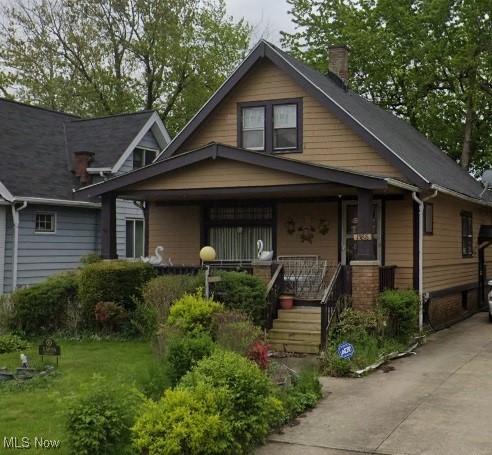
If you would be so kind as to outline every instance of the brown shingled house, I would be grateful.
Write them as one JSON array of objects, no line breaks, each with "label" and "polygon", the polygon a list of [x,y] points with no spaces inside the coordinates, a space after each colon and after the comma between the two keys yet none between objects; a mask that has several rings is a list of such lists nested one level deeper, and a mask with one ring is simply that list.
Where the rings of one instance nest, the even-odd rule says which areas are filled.
[{"label": "brown shingled house", "polygon": [[147,245],[150,250],[161,244],[174,264],[198,265],[200,246],[211,244],[216,250],[220,261],[247,261],[256,259],[256,240],[263,240],[266,250],[274,250],[274,260],[316,259],[318,264],[339,264],[350,270],[353,305],[360,307],[374,304],[378,291],[384,287],[415,288],[422,294],[430,321],[437,325],[453,321],[479,308],[479,296],[485,293],[485,253],[478,248],[479,226],[492,224],[491,216],[492,198],[482,185],[407,123],[353,93],[347,86],[347,50],[342,47],[330,48],[330,70],[325,76],[306,66],[262,39],[235,71],[151,165],[81,190],[82,196],[103,198],[103,252],[106,258],[114,258],[114,201],[116,197],[147,201]]}]

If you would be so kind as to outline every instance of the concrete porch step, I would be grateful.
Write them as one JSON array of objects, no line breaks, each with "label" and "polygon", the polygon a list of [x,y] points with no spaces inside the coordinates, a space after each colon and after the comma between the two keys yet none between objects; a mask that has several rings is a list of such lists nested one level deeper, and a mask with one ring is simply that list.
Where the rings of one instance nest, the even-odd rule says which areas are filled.
[{"label": "concrete porch step", "polygon": [[304,341],[288,340],[277,339],[270,342],[271,350],[278,352],[306,353],[318,354],[319,350],[319,342],[308,342]]},{"label": "concrete porch step", "polygon": [[281,329],[271,329],[268,334],[268,338],[271,342],[275,342],[275,340],[286,340],[299,341],[314,342],[319,343],[320,337],[320,331],[312,330],[303,330]]}]

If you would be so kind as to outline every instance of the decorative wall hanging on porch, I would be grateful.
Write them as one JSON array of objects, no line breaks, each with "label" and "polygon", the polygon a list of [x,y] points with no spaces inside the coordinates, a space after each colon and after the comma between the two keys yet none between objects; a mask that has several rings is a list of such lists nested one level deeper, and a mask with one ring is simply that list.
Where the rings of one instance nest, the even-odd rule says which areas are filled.
[{"label": "decorative wall hanging on porch", "polygon": [[287,233],[290,235],[294,234],[294,233],[296,229],[294,218],[290,217],[287,220],[286,225],[287,229]]},{"label": "decorative wall hanging on porch", "polygon": [[312,243],[314,236],[315,229],[313,226],[309,226],[305,225],[298,228],[299,233],[300,231],[300,238],[302,243],[307,242]]},{"label": "decorative wall hanging on porch", "polygon": [[329,231],[329,224],[327,220],[325,219],[320,219],[319,224],[318,230],[321,235],[326,235]]}]

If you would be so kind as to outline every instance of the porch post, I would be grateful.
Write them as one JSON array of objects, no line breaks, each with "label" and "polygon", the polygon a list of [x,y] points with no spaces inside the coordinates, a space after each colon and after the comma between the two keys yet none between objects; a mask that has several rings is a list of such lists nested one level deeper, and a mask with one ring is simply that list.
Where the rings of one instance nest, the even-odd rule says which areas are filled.
[{"label": "porch post", "polygon": [[356,250],[355,260],[351,261],[352,271],[352,301],[354,309],[361,310],[370,310],[374,308],[377,302],[379,291],[379,265],[373,245],[373,196],[370,190],[362,189],[358,189],[358,205],[357,213],[358,219],[357,228],[357,232],[354,238],[357,247]]},{"label": "porch post", "polygon": [[117,259],[116,236],[116,197],[113,193],[102,194],[101,200],[102,204],[101,217],[101,256],[105,259]]}]

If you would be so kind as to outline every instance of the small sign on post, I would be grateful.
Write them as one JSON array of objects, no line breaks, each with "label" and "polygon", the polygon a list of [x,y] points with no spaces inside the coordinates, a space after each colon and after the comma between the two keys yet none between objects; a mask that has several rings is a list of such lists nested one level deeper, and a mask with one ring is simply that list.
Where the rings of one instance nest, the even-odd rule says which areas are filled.
[{"label": "small sign on post", "polygon": [[44,361],[43,357],[46,356],[56,356],[57,360],[57,367],[58,365],[58,359],[60,355],[61,357],[61,349],[59,345],[51,338],[46,338],[39,346],[39,355],[41,355],[42,359],[42,361]]},{"label": "small sign on post", "polygon": [[352,358],[355,352],[353,345],[347,342],[343,342],[338,346],[337,351],[338,354],[341,359],[348,359]]}]

